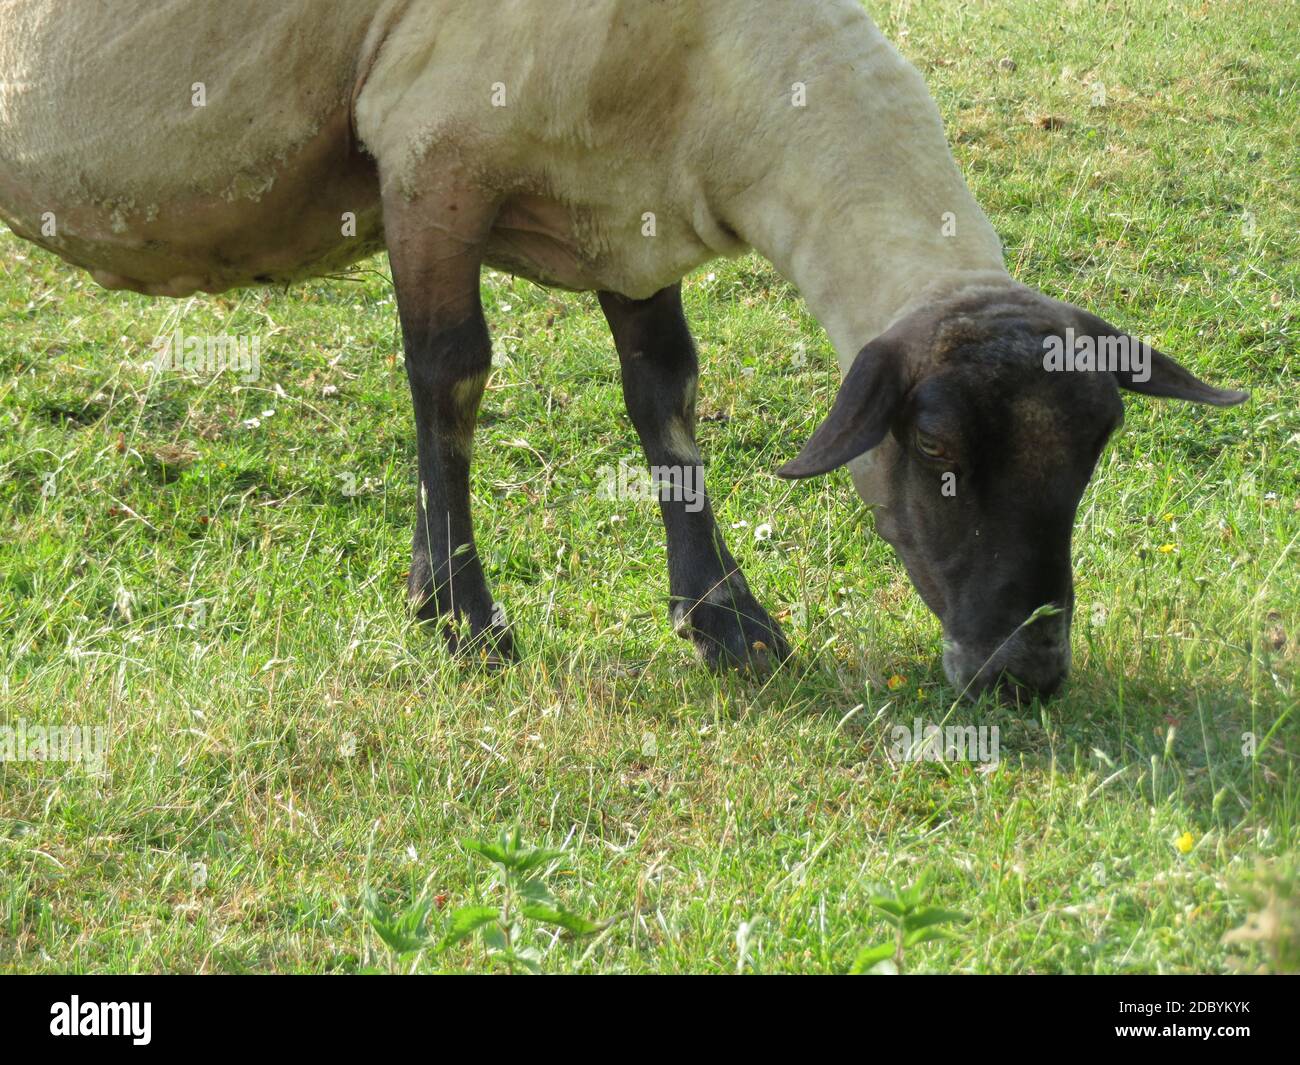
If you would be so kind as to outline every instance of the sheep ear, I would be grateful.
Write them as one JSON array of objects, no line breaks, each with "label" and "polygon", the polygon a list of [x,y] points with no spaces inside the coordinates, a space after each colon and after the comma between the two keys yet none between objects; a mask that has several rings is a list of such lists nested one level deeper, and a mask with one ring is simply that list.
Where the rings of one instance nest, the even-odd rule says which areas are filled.
[{"label": "sheep ear", "polygon": [[1131,371],[1114,373],[1121,388],[1137,393],[1163,398],[1171,398],[1223,407],[1234,406],[1248,399],[1251,394],[1247,391],[1220,389],[1202,381],[1173,359],[1150,347],[1148,372],[1144,380],[1137,380],[1138,375]]},{"label": "sheep ear", "polygon": [[804,478],[824,474],[841,466],[878,445],[889,431],[906,394],[905,375],[905,349],[898,337],[887,334],[871,342],[859,352],[841,385],[831,412],[813,434],[798,456],[777,470],[779,476],[790,479]]},{"label": "sheep ear", "polygon": [[1132,369],[1114,371],[1114,375],[1122,389],[1159,398],[1171,398],[1223,407],[1238,405],[1250,397],[1250,392],[1217,388],[1199,379],[1175,360],[1088,312],[1081,312],[1084,330],[1095,338],[1121,338],[1128,346],[1130,351],[1141,352],[1146,358],[1138,363],[1143,369],[1136,372]]}]

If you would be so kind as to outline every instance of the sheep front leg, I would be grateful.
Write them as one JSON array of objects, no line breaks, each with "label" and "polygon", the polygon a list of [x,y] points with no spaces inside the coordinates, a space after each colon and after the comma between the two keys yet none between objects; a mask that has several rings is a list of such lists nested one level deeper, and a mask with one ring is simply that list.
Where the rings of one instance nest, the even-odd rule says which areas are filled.
[{"label": "sheep front leg", "polygon": [[443,632],[452,649],[464,649],[455,622],[468,620],[470,648],[487,650],[493,657],[514,658],[513,641],[502,612],[489,591],[476,548],[471,517],[469,483],[472,438],[480,402],[490,370],[491,344],[479,297],[480,252],[495,213],[487,204],[475,209],[471,200],[452,191],[408,200],[400,191],[384,197],[384,218],[416,424],[419,482],[408,595],[420,620],[444,620]]},{"label": "sheep front leg", "polygon": [[765,669],[791,653],[779,627],[753,597],[718,528],[704,488],[702,460],[694,439],[698,360],[683,312],[679,284],[639,301],[602,291],[598,297],[612,332],[620,360],[625,402],[655,479],[659,482],[659,503],[666,531],[670,592],[670,618],[678,635],[692,638],[710,667],[732,666]]}]

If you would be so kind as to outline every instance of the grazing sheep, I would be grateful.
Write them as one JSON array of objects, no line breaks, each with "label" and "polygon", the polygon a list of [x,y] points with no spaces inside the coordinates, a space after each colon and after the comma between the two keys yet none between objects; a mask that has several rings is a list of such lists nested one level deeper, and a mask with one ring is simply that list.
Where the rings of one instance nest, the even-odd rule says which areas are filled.
[{"label": "grazing sheep", "polygon": [[[557,288],[597,291],[620,357],[626,403],[651,465],[668,472],[660,501],[668,539],[672,622],[714,663],[754,664],[788,655],[780,629],[754,598],[724,542],[702,488],[694,436],[697,359],[680,301],[679,279],[711,258],[756,248],[797,286],[836,347],[844,380],[831,412],[782,475],[807,478],[846,465],[946,634],[945,671],[957,687],[976,692],[1007,676],[1033,692],[1051,693],[1068,671],[1072,584],[1069,542],[1076,508],[1103,445],[1122,417],[1119,389],[1220,405],[1239,403],[1246,394],[1216,389],[1097,317],[1012,281],[999,240],[957,172],[926,85],[852,0],[316,0],[203,2],[11,0],[0,6],[0,213],[15,232],[88,269],[103,286],[171,297],[325,273],[386,247],[390,255],[416,418],[420,486],[409,593],[421,619],[467,618],[470,641],[510,656],[513,638],[491,596],[474,546],[469,491],[471,439],[492,356],[478,288],[484,263]],[[1047,603],[1059,611],[1022,624]]]}]

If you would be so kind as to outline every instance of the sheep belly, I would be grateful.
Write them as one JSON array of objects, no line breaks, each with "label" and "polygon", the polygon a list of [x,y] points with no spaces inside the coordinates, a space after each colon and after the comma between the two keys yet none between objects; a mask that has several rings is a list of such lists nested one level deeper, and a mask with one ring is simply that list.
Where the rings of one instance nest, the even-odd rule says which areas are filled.
[{"label": "sheep belly", "polygon": [[64,4],[51,0],[17,0],[0,8],[0,215],[16,233],[91,271],[100,283],[154,294],[181,295],[263,281],[285,281],[338,268],[383,246],[374,161],[354,147],[350,126],[351,95],[375,4],[289,2],[269,8],[256,0],[160,6],[150,0],[120,0],[113,4]]}]

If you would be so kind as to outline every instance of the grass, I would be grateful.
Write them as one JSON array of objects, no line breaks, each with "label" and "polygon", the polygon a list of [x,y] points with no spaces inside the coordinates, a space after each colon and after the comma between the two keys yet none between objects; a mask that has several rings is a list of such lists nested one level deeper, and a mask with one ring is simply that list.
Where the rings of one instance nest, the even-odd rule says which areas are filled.
[{"label": "grass", "polygon": [[[476,941],[399,958],[378,937],[368,907],[430,906],[432,926],[457,907],[499,905],[501,886],[463,842],[517,829],[525,842],[569,852],[550,874],[550,890],[604,930],[581,941],[530,928],[514,944],[545,971],[845,972],[864,948],[895,935],[874,899],[925,880],[928,903],[969,916],[952,937],[908,948],[907,972],[1202,972],[1294,966],[1294,925],[1259,916],[1296,909],[1300,791],[1295,663],[1300,652],[1300,388],[1297,384],[1296,12],[1288,5],[939,1],[866,5],[931,83],[962,167],[1006,242],[1016,277],[1145,334],[1215,383],[1252,388],[1252,402],[1224,413],[1135,399],[1078,512],[1075,671],[1063,697],[1040,706],[955,705],[936,661],[940,634],[843,474],[793,485],[773,477],[828,408],[837,379],[829,345],[790,287],[756,257],[717,263],[686,281],[685,298],[702,354],[701,435],[715,507],[757,595],[785,621],[799,664],[766,682],[709,675],[668,628],[662,534],[653,503],[600,499],[598,468],[640,454],[619,394],[616,358],[593,297],[552,294],[497,274],[483,282],[498,357],[478,435],[473,490],[485,566],[523,641],[523,663],[494,675],[463,666],[408,622],[402,595],[415,502],[413,433],[386,259],[375,259],[353,278],[174,302],[104,292],[66,264],[4,233],[0,253],[0,723],[104,725],[111,743],[105,771],[59,762],[0,763],[0,968],[16,971],[344,971],[488,967]],[[153,338],[174,330],[261,337],[258,382],[148,370]],[[999,767],[890,761],[889,726],[917,719],[999,727]]]}]

